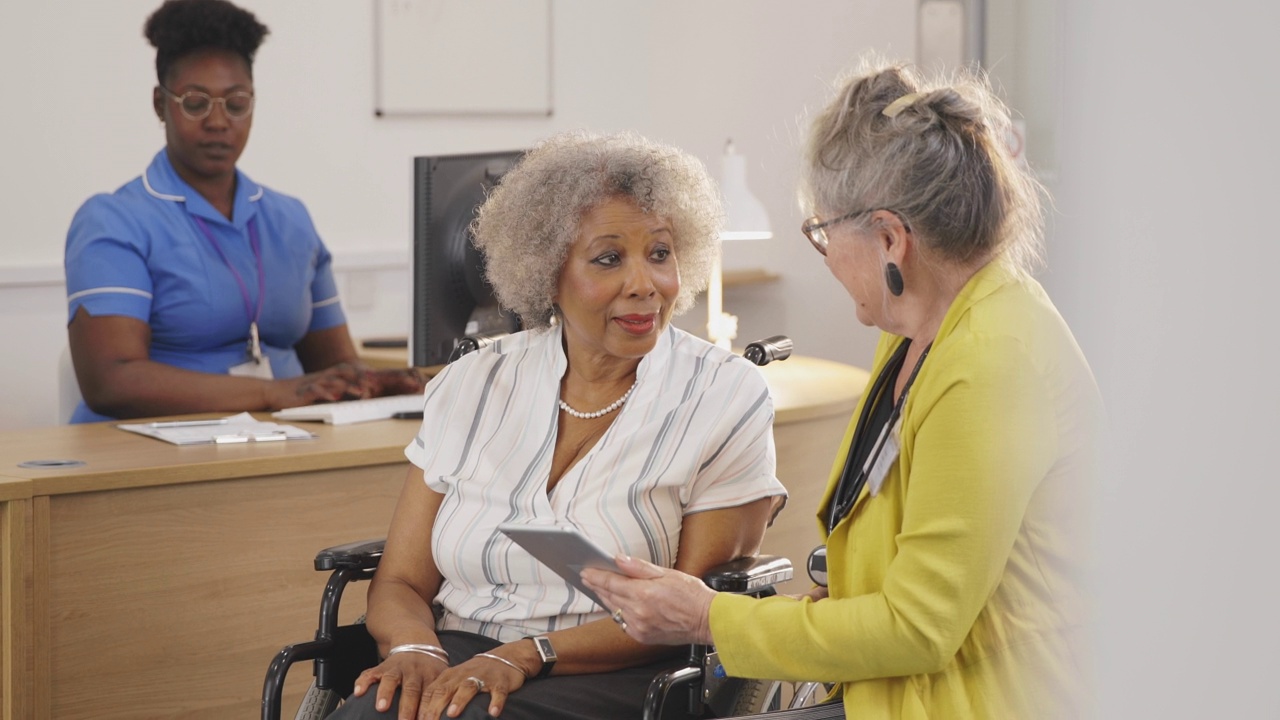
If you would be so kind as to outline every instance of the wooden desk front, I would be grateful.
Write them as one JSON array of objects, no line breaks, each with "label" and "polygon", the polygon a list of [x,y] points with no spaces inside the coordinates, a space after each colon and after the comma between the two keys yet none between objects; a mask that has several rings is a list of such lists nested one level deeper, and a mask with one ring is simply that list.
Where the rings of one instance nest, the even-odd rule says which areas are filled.
[{"label": "wooden desk front", "polygon": [[[407,467],[402,451],[418,427],[412,420],[335,427],[307,424],[321,437],[310,442],[180,447],[120,431],[107,423],[0,433],[0,583],[5,591],[0,626],[0,717],[6,719],[256,718],[264,669],[280,646],[311,637],[325,576],[310,569],[314,552],[325,546],[385,534]],[[790,505],[767,535],[765,551],[802,561],[817,539],[813,512],[836,446],[867,376],[862,370],[815,359],[796,358],[764,368],[776,398],[779,475],[791,492]],[[298,667],[286,688],[286,707],[295,706],[310,679],[306,667]],[[22,460],[82,459],[83,467],[36,470],[16,467]],[[364,611],[363,587],[345,598],[342,616],[348,621]]]},{"label": "wooden desk front", "polygon": [[[2,709],[6,719],[240,718],[256,716],[265,666],[282,645],[311,637],[325,576],[310,569],[315,551],[331,544],[384,535],[407,467],[402,451],[418,427],[411,420],[342,427],[313,426],[319,440],[264,444],[177,447],[100,424],[0,434],[0,472],[9,476],[0,488],[21,488],[5,504],[2,521],[5,595]],[[83,467],[42,470],[17,468],[22,459],[82,459]],[[287,687],[295,705],[310,679],[303,666]],[[363,611],[363,592],[353,592],[345,602],[343,616],[353,618]]]}]

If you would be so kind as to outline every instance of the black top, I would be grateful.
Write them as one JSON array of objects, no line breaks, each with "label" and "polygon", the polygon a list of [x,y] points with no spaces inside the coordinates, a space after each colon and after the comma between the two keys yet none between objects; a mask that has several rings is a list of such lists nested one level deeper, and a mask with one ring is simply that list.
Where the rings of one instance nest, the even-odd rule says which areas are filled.
[{"label": "black top", "polygon": [[862,409],[840,479],[826,514],[828,532],[848,514],[866,482],[868,474],[862,469],[883,450],[884,442],[878,442],[887,427],[897,420],[910,388],[931,348],[926,347],[907,381],[900,398],[895,402],[893,391],[904,364],[912,340],[906,339],[894,352],[869,390],[869,397]]}]

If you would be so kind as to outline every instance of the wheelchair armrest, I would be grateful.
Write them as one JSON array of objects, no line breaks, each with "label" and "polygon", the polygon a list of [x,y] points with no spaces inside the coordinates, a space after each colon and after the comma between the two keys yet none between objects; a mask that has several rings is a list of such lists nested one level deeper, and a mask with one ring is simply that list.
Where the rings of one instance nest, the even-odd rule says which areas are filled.
[{"label": "wheelchair armrest", "polygon": [[377,567],[381,558],[385,544],[385,538],[357,541],[324,549],[317,554],[314,561],[315,571],[329,571],[337,569],[369,570]]},{"label": "wheelchair armrest", "polygon": [[712,568],[703,578],[704,582],[714,590],[741,594],[757,592],[793,578],[793,568],[789,559],[783,557],[761,556],[739,558]]}]

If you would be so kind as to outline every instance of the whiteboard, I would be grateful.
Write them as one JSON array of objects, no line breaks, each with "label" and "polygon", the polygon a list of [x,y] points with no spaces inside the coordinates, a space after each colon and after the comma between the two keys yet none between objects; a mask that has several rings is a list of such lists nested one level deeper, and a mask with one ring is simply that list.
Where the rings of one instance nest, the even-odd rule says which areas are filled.
[{"label": "whiteboard", "polygon": [[375,115],[428,114],[552,114],[551,55],[551,0],[375,0]]}]

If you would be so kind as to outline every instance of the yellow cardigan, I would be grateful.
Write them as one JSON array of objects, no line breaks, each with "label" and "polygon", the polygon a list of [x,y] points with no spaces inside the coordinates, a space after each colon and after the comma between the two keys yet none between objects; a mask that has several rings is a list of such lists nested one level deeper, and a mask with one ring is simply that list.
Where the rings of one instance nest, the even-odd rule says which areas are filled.
[{"label": "yellow cardigan", "polygon": [[[864,489],[851,512],[827,538],[830,598],[816,602],[780,597],[763,600],[720,594],[711,609],[711,631],[727,671],[735,676],[838,682],[849,718],[1041,718],[1078,716],[1087,700],[1085,654],[1079,642],[1085,610],[1078,582],[1088,535],[1082,535],[1096,427],[1102,409],[1093,377],[1068,328],[1037,281],[993,262],[973,276],[951,306],[904,406],[899,456],[875,498]],[[818,512],[820,530],[849,448],[864,394],[844,439]],[[876,377],[902,338],[885,334],[880,340],[871,377]]]}]

